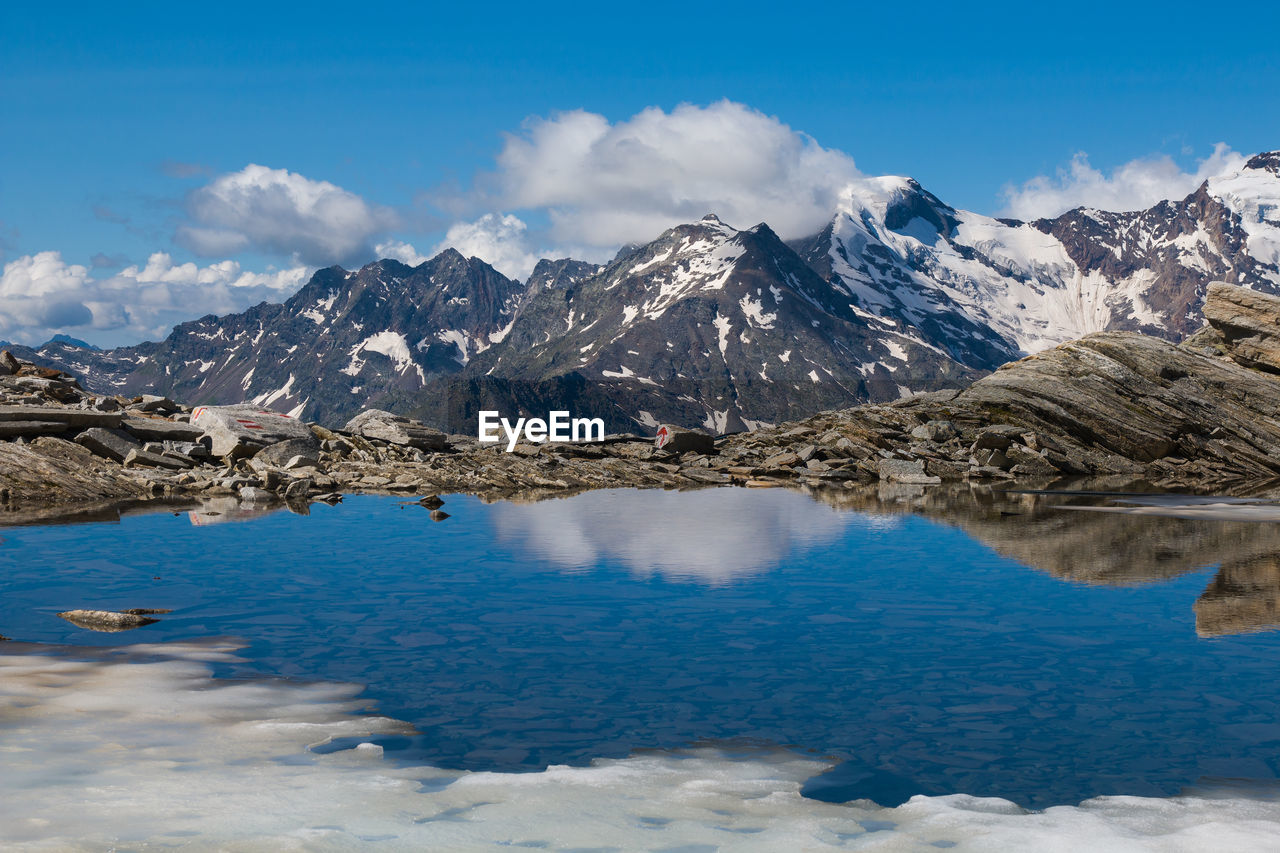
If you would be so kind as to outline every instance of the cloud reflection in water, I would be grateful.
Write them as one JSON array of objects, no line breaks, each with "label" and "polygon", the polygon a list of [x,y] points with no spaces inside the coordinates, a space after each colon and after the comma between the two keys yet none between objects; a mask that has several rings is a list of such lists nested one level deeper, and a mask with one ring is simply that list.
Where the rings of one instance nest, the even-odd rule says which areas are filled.
[{"label": "cloud reflection in water", "polygon": [[659,574],[672,579],[721,584],[769,570],[795,552],[813,549],[839,538],[852,524],[896,525],[898,520],[889,516],[865,516],[818,504],[803,494],[781,490],[711,489],[675,493],[660,491],[607,490],[533,503],[502,503],[495,506],[493,516],[498,539],[572,571],[586,571],[606,562],[620,563],[639,576]]}]

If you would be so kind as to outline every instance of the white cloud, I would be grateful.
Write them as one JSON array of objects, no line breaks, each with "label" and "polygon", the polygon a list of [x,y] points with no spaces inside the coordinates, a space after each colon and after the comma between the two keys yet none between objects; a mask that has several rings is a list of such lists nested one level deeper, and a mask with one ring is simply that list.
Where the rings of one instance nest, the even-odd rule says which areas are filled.
[{"label": "white cloud", "polygon": [[530,274],[542,254],[535,251],[531,244],[526,223],[514,215],[489,213],[472,222],[457,222],[449,228],[444,238],[433,250],[433,255],[448,248],[454,248],[464,256],[481,258],[506,276],[523,280]]},{"label": "white cloud", "polygon": [[174,324],[209,313],[222,314],[240,311],[264,300],[279,301],[289,296],[305,282],[312,270],[300,266],[260,273],[244,270],[237,261],[227,260],[201,267],[193,263],[175,264],[167,253],[153,253],[144,266],[132,265],[109,277],[94,278],[84,266],[66,263],[58,251],[48,251],[20,257],[5,265],[0,276],[0,336],[37,345],[60,331],[93,338],[95,343],[114,344],[163,337]]},{"label": "white cloud", "polygon": [[[472,222],[457,222],[449,228],[444,238],[425,256],[412,244],[394,239],[375,245],[377,257],[394,259],[411,266],[416,266],[452,247],[467,258],[479,258],[506,276],[520,280],[527,278],[540,258],[547,257],[561,257],[567,254],[562,250],[537,251],[528,231],[528,225],[515,215],[489,213]],[[584,256],[579,252],[575,257]]]},{"label": "white cloud", "polygon": [[175,236],[179,243],[202,255],[213,256],[251,250],[289,256],[299,263],[321,266],[336,263],[361,263],[372,259],[374,240],[396,225],[396,215],[389,209],[368,203],[361,197],[331,183],[313,180],[289,171],[252,164],[237,172],[225,174],[187,195],[186,210],[191,222],[181,226]]},{"label": "white cloud", "polygon": [[375,245],[375,253],[378,259],[388,258],[396,260],[409,266],[416,267],[430,258],[423,255],[411,244],[399,240],[391,239]]},{"label": "white cloud", "polygon": [[784,237],[801,236],[818,230],[835,212],[843,186],[861,177],[850,156],[820,146],[810,137],[754,109],[726,100],[707,106],[682,105],[667,113],[655,106],[614,125],[600,115],[579,110],[528,121],[521,133],[510,135],[497,159],[497,170],[483,179],[482,201],[505,210],[547,210],[553,240],[601,247],[651,239],[666,228],[714,212],[739,228],[766,221]]},{"label": "white cloud", "polygon": [[1038,176],[1017,187],[1005,188],[1005,215],[1025,220],[1056,216],[1080,206],[1112,211],[1142,210],[1166,199],[1180,199],[1191,193],[1207,178],[1242,168],[1246,159],[1224,143],[1218,143],[1210,156],[1199,161],[1194,172],[1184,172],[1167,154],[1132,160],[1113,170],[1109,176],[1091,166],[1085,153],[1077,153],[1067,168],[1058,170],[1056,177]]}]

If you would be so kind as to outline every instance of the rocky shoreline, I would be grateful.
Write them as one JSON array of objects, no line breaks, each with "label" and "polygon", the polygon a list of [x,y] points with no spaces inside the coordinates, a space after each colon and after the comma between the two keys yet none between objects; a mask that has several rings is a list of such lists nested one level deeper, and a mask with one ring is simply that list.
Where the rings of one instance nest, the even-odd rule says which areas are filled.
[{"label": "rocky shoreline", "polygon": [[492,499],[616,487],[662,488],[802,486],[843,489],[874,482],[931,485],[949,481],[1043,485],[1110,476],[1165,490],[1241,492],[1264,487],[1280,477],[1280,299],[1225,284],[1213,284],[1205,300],[1209,326],[1180,345],[1128,332],[1101,332],[1006,365],[962,391],[933,392],[890,403],[822,413],[800,422],[720,438],[678,453],[643,436],[617,435],[598,443],[483,445],[474,436],[446,436],[411,420],[377,410],[363,413],[340,429],[302,423],[271,412],[243,407],[191,408],[160,397],[104,397],[85,392],[72,376],[9,358],[0,364],[0,433],[0,524],[38,517],[55,508],[104,502],[227,497],[250,503],[330,501],[345,493],[416,495],[469,493]]}]

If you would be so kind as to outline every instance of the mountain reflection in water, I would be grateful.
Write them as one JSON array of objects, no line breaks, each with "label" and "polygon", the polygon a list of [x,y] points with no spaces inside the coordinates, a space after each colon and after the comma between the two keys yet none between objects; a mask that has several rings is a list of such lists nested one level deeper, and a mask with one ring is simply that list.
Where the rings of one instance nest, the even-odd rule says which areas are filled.
[{"label": "mountain reflection in water", "polygon": [[[617,560],[636,573],[719,584],[766,571],[791,554],[817,548],[838,538],[851,525],[892,525],[900,515],[912,514],[957,527],[1003,556],[1067,582],[1121,586],[1155,583],[1217,565],[1218,573],[1195,604],[1197,634],[1208,637],[1280,628],[1280,524],[1263,520],[1278,509],[1271,504],[1237,499],[1154,496],[1100,495],[1086,492],[1030,493],[985,486],[929,487],[883,484],[876,486],[811,492],[819,507],[797,502],[792,494],[778,490],[708,489],[684,494],[675,515],[664,492],[602,491],[549,500],[496,504],[496,535],[570,571],[584,571],[605,558]],[[1108,511],[1069,513],[1067,509]]]},{"label": "mountain reflection in water", "polygon": [[1088,493],[1027,493],[980,486],[924,489],[916,486],[885,485],[861,489],[818,492],[814,498],[835,507],[872,513],[910,513],[955,526],[1003,556],[1062,580],[1092,584],[1124,586],[1157,582],[1216,566],[1217,572],[1194,606],[1197,634],[1206,637],[1280,629],[1280,525],[1267,517],[1278,512],[1269,494],[1250,500],[1165,495],[1155,496],[1103,495]]}]

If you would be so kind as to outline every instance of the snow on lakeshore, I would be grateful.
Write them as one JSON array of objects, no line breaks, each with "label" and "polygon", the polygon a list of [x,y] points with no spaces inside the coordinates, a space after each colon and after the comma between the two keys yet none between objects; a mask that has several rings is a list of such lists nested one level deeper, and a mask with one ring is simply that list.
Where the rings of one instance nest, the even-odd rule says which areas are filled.
[{"label": "snow on lakeshore", "polygon": [[403,723],[359,713],[365,707],[353,686],[276,681],[214,680],[209,663],[233,661],[233,646],[207,641],[89,651],[6,643],[0,650],[0,846],[7,850],[90,850],[155,847],[201,850],[349,850],[374,845],[381,850],[484,850],[507,845],[545,849],[640,850],[669,848],[742,851],[817,850],[1111,850],[1232,851],[1266,848],[1280,832],[1280,803],[1239,799],[1107,797],[1030,814],[999,798],[917,797],[895,809],[816,802],[798,795],[803,780],[825,768],[824,763],[781,751],[734,758],[713,750],[645,754],[581,768],[553,767],[538,773],[472,773],[393,765],[372,745],[321,755],[306,749],[334,738],[409,731]]}]

